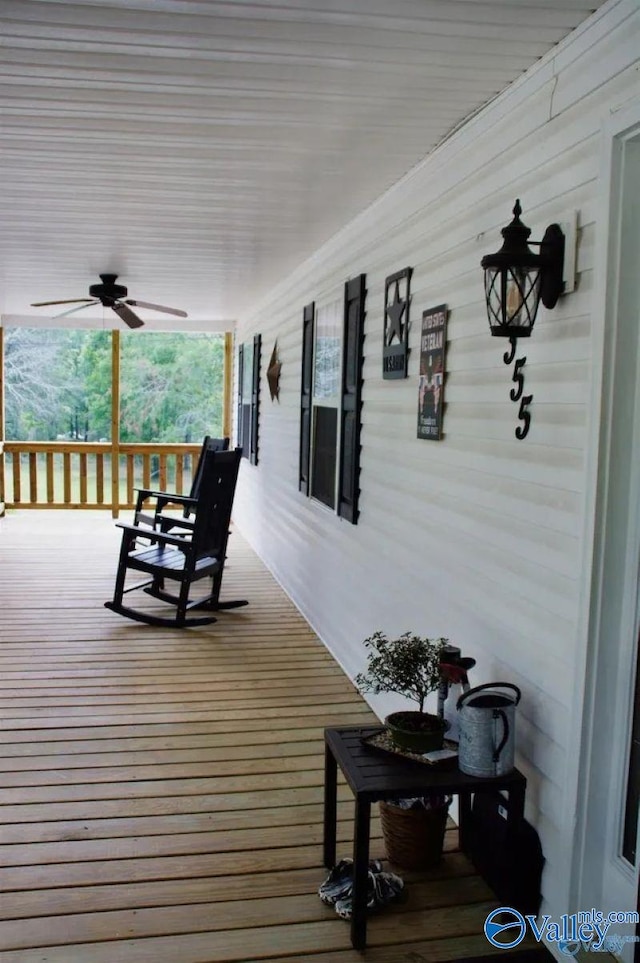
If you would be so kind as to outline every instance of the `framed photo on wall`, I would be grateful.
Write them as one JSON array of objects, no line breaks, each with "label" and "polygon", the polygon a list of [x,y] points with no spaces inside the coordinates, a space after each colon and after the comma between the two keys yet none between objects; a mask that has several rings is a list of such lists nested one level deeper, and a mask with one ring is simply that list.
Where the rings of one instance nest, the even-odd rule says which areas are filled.
[{"label": "framed photo on wall", "polygon": [[447,305],[443,304],[424,311],[422,317],[420,352],[417,438],[431,440],[440,440],[442,433],[444,398],[446,340],[446,327],[448,312]]}]

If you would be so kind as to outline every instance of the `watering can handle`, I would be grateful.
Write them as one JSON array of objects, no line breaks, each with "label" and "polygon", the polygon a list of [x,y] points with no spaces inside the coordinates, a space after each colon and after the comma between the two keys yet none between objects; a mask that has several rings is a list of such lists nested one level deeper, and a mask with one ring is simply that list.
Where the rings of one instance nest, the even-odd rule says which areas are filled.
[{"label": "watering can handle", "polygon": [[482,684],[470,689],[460,695],[457,702],[457,709],[460,709],[463,703],[471,696],[485,690],[492,690],[498,688],[507,688],[512,690],[516,693],[515,704],[517,706],[521,697],[521,690],[514,684],[507,682],[497,682]]},{"label": "watering can handle", "polygon": [[496,709],[494,712],[494,719],[500,717],[503,725],[504,730],[502,739],[499,745],[494,749],[493,756],[493,762],[498,763],[502,751],[507,743],[509,736],[509,725],[507,716],[503,709]]}]

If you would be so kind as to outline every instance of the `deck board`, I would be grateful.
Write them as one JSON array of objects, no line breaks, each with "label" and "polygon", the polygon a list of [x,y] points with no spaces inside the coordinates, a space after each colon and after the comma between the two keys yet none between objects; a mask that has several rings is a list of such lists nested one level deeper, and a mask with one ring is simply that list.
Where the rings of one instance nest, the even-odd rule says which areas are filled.
[{"label": "deck board", "polygon": [[[324,726],[375,723],[373,714],[319,640],[243,540],[233,533],[222,597],[248,597],[250,606],[222,614],[216,624],[182,631],[144,626],[119,617],[101,605],[111,595],[120,535],[105,512],[13,512],[0,521],[0,660],[0,711],[4,735],[0,753],[0,963],[248,963],[252,961],[342,963],[364,959],[350,948],[348,925],[318,899],[316,890],[326,873],[321,860]],[[457,848],[457,830],[448,828],[442,865],[426,874],[407,874],[407,900],[371,919],[366,959],[374,963],[448,960],[492,952],[481,930],[488,911],[498,904]],[[349,855],[352,842],[352,796],[343,783],[338,792],[338,855]],[[384,854],[377,817],[372,826],[372,855]]]}]

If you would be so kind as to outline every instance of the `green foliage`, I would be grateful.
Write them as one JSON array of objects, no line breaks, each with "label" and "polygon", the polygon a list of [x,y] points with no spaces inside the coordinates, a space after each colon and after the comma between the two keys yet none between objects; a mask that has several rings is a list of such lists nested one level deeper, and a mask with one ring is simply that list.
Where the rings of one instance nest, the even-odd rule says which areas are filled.
[{"label": "green foliage", "polygon": [[207,434],[222,435],[222,412],[224,351],[224,337],[204,334],[164,334],[135,332],[122,337],[121,384],[121,440],[136,442],[194,442]]},{"label": "green foliage", "polygon": [[[65,439],[95,441],[111,437],[111,331],[99,331],[8,328],[5,333],[6,435],[11,440],[48,440]],[[222,435],[224,336],[211,334],[123,332],[121,339],[121,402],[120,435],[123,442],[175,443],[200,441],[205,434]]]},{"label": "green foliage", "polygon": [[85,335],[85,342],[82,360],[85,393],[85,400],[91,441],[111,437],[111,374],[112,356],[110,331],[93,332],[90,338],[86,338],[86,332],[79,332]]},{"label": "green foliage", "polygon": [[408,632],[395,639],[389,639],[382,631],[377,631],[363,643],[368,649],[368,668],[366,673],[359,673],[355,679],[355,683],[363,692],[372,691],[376,694],[383,692],[394,692],[418,703],[420,712],[424,712],[425,701],[428,694],[437,690],[440,683],[440,662],[442,650],[448,639],[443,638],[433,639],[420,637]]}]

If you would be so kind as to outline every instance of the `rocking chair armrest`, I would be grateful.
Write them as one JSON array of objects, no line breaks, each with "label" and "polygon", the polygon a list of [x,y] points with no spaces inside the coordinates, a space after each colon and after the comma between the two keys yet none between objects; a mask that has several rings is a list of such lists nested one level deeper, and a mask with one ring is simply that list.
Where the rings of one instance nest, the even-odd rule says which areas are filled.
[{"label": "rocking chair armrest", "polygon": [[142,509],[136,509],[134,513],[134,526],[145,525],[155,528],[159,526],[161,531],[168,530],[167,528],[181,526],[191,530],[193,527],[193,522],[181,516],[163,515],[163,509],[167,506],[163,504],[158,506],[153,510],[153,514],[148,514]]},{"label": "rocking chair armrest", "polygon": [[176,536],[157,530],[151,530],[142,532],[138,526],[129,523],[117,522],[116,525],[123,530],[124,536],[133,539],[138,538],[142,535],[151,541],[183,548],[190,545],[190,541],[183,536],[177,535]]},{"label": "rocking chair armrest", "polygon": [[134,489],[137,491],[136,506],[136,511],[141,510],[143,504],[147,499],[152,498],[158,499],[159,498],[171,494],[163,491],[141,488],[139,489]]},{"label": "rocking chair armrest", "polygon": [[174,494],[178,497],[182,497],[175,493],[169,492],[162,490],[157,490],[142,488],[135,488],[139,495],[143,495],[145,498],[150,497],[154,497],[174,495]]},{"label": "rocking chair armrest", "polygon": [[192,506],[197,504],[197,500],[189,496],[170,492],[156,490],[142,489],[137,489],[136,511],[139,511],[142,507],[143,502],[149,498],[155,498],[159,506],[163,506],[172,503]]}]

